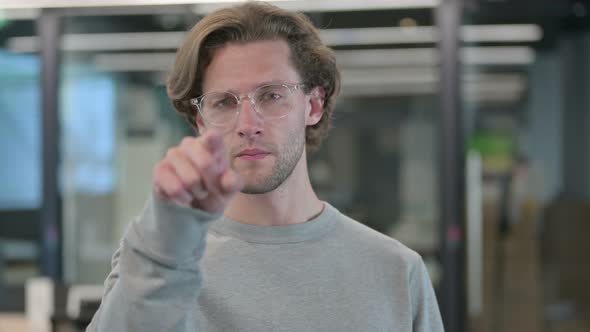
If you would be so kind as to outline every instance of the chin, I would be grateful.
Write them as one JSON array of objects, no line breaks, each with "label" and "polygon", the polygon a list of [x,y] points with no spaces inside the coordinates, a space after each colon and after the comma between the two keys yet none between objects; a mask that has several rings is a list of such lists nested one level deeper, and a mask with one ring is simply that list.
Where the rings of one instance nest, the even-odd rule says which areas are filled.
[{"label": "chin", "polygon": [[255,186],[245,186],[241,191],[241,193],[251,195],[260,195],[265,194],[273,190],[266,190],[263,188],[262,188]]},{"label": "chin", "polygon": [[247,194],[256,195],[261,194],[265,194],[273,191],[283,184],[285,179],[281,177],[274,173],[260,174],[261,173],[254,174],[250,172],[246,172],[246,174],[240,172],[245,182],[244,188],[241,191],[242,193]]},{"label": "chin", "polygon": [[239,172],[244,181],[244,186],[241,192],[247,194],[261,194],[266,193],[272,190],[272,187],[269,191],[269,187],[268,181],[269,176],[263,176],[259,174],[253,174],[253,172],[244,172],[246,173]]}]

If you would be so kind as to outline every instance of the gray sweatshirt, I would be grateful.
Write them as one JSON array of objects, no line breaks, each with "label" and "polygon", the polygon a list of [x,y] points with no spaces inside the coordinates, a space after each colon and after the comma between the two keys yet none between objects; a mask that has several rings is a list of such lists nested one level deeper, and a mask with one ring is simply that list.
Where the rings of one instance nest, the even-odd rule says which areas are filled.
[{"label": "gray sweatshirt", "polygon": [[151,197],[140,217],[133,221],[112,260],[112,270],[105,282],[105,291],[101,305],[87,331],[115,332],[124,331],[225,331],[283,331],[287,332],[314,331],[336,332],[355,331],[438,332],[443,330],[440,314],[430,280],[420,256],[397,241],[345,216],[328,203],[317,218],[304,223],[281,226],[260,226],[243,224],[218,215],[211,215],[198,210],[172,205]]}]

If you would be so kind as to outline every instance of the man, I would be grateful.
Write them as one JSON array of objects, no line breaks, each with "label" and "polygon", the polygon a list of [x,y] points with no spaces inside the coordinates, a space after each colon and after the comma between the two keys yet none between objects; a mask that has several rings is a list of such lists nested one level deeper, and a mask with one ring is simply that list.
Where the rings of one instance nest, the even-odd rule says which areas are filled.
[{"label": "man", "polygon": [[303,15],[289,12],[264,3],[250,2],[213,13],[201,20],[191,31],[179,51],[168,82],[168,93],[175,106],[199,130],[199,138],[186,138],[170,151],[154,168],[154,191],[141,216],[131,224],[113,260],[112,271],[106,281],[103,302],[87,331],[443,331],[442,325],[433,290],[421,258],[398,242],[343,215],[329,204],[318,199],[311,186],[307,168],[307,151],[316,147],[327,131],[340,80],[333,53],[320,41],[317,30]]}]

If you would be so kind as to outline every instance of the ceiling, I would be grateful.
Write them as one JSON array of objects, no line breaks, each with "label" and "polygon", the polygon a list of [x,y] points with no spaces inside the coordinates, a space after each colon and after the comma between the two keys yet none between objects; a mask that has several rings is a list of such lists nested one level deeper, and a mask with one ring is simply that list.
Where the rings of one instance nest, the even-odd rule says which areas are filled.
[{"label": "ceiling", "polygon": [[[422,79],[413,91],[420,93],[433,93],[437,80],[437,63],[435,11],[431,8],[412,8],[408,9],[357,10],[351,11],[315,11],[307,13],[314,23],[325,31],[324,38],[345,37],[349,39],[341,40],[332,39],[331,45],[344,60],[345,52],[356,50],[381,51],[391,52],[384,58],[397,63],[384,64],[380,67],[375,63],[356,63],[355,59],[370,58],[369,55],[348,57],[353,62],[342,61],[346,82],[357,85],[347,91],[386,93],[396,91],[406,95],[411,84],[401,78]],[[69,15],[61,22],[64,33],[64,48],[68,61],[91,62],[106,70],[127,71],[150,71],[165,72],[172,60],[176,46],[180,44],[184,33],[202,16],[195,6],[176,6],[131,8],[101,8],[61,9]],[[532,52],[553,47],[564,33],[588,29],[590,25],[590,0],[465,0],[463,20],[465,25],[478,27],[521,24],[532,24],[543,32],[540,38],[513,40],[475,39],[463,44],[470,48],[464,50],[465,56],[475,61],[482,78],[489,79],[488,85],[498,87],[497,81],[512,74],[517,79],[501,85],[523,94],[526,89],[526,77],[521,77],[531,61],[516,62]],[[15,49],[14,45],[24,45],[20,52],[35,52],[35,21],[31,19],[7,20],[0,30],[0,46]],[[518,32],[511,28],[494,34],[505,37],[513,37]],[[403,36],[422,36],[427,38],[408,38],[402,41],[390,38],[397,35]],[[521,55],[510,56],[513,62],[491,58],[498,55],[505,59],[510,52]],[[478,95],[510,96],[506,92],[496,92],[495,94],[482,92]],[[109,44],[103,49],[97,49],[96,45]],[[478,91],[484,84],[480,82],[474,90]],[[146,68],[140,68],[144,56]],[[145,46],[141,46],[140,38],[145,39]],[[111,45],[117,41],[123,47]],[[476,59],[493,62],[487,64]],[[135,49],[129,46],[140,43]]]}]

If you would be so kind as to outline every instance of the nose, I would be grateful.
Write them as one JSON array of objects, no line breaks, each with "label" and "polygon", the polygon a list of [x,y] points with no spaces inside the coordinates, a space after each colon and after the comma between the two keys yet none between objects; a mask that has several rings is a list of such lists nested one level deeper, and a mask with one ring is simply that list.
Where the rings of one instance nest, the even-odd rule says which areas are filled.
[{"label": "nose", "polygon": [[243,100],[240,106],[241,110],[238,116],[236,128],[236,132],[240,137],[248,139],[252,139],[262,135],[263,131],[263,120],[261,116],[254,108],[250,100]]}]

